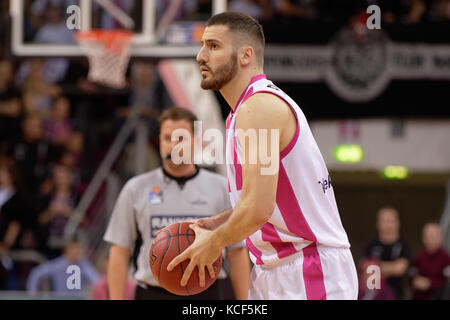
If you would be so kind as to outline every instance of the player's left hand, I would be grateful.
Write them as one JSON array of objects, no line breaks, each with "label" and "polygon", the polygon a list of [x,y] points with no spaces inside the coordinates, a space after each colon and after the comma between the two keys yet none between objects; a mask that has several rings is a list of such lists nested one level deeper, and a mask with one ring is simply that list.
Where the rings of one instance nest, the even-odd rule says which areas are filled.
[{"label": "player's left hand", "polygon": [[211,278],[215,278],[215,274],[213,264],[217,259],[221,253],[222,249],[217,246],[212,235],[212,231],[202,228],[196,224],[191,224],[190,227],[195,233],[195,241],[187,249],[173,259],[168,265],[167,270],[170,271],[180,263],[187,259],[191,259],[184,273],[180,283],[182,286],[186,286],[195,267],[198,267],[199,277],[199,283],[202,288],[205,284],[205,268],[207,268]]}]

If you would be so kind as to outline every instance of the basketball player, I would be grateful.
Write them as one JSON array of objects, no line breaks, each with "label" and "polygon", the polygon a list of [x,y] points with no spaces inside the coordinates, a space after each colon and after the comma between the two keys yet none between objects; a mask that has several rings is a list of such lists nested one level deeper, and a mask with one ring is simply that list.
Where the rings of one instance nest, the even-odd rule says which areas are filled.
[{"label": "basketball player", "polygon": [[[134,276],[137,281],[135,296],[136,300],[157,299],[170,300],[183,298],[162,289],[152,275],[149,263],[149,252],[153,239],[159,230],[172,223],[206,217],[222,210],[230,208],[226,179],[218,174],[202,169],[191,163],[176,165],[170,157],[172,150],[180,141],[172,141],[172,132],[177,129],[183,129],[191,135],[190,146],[193,150],[194,141],[193,136],[195,115],[186,109],[178,108],[170,108],[161,115],[160,152],[163,162],[162,167],[130,179],[123,188],[118,198],[104,239],[111,244],[107,275],[110,299],[124,299],[129,263],[133,248],[138,245],[137,268]],[[247,299],[250,271],[250,263],[245,245],[242,241],[226,248],[226,261],[229,266],[229,274],[235,297],[239,299]],[[220,281],[216,281],[212,286],[202,293],[186,298],[214,300],[222,298]]]},{"label": "basketball player", "polygon": [[[214,274],[212,265],[224,246],[245,239],[254,265],[251,277],[249,299],[356,299],[358,286],[356,271],[347,236],[341,222],[329,174],[321,154],[302,111],[292,99],[267,79],[263,72],[265,40],[261,25],[251,17],[238,13],[226,12],[211,17],[202,36],[202,46],[197,56],[202,76],[202,89],[219,90],[231,108],[231,112],[227,120],[226,150],[229,192],[233,208],[208,219],[202,219],[191,225],[196,234],[195,242],[168,265],[168,270],[172,270],[180,262],[191,259],[181,280],[181,285],[185,285],[194,269],[198,265],[200,286],[204,284],[205,271]],[[264,150],[271,150],[270,163],[263,161]],[[256,143],[247,143],[252,132],[256,132]],[[265,133],[271,138],[271,132],[275,132],[274,138],[263,139]],[[259,155],[256,160],[250,161],[253,155]]]}]

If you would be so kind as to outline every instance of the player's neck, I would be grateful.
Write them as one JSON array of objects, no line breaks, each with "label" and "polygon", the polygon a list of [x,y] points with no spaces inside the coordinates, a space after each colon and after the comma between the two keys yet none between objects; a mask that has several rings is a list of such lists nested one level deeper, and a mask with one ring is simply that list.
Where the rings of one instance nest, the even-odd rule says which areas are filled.
[{"label": "player's neck", "polygon": [[238,74],[228,83],[220,89],[220,92],[234,113],[234,111],[240,98],[242,94],[246,89],[250,83],[252,78],[258,75],[263,74],[263,70],[258,68],[250,71],[238,71]]}]

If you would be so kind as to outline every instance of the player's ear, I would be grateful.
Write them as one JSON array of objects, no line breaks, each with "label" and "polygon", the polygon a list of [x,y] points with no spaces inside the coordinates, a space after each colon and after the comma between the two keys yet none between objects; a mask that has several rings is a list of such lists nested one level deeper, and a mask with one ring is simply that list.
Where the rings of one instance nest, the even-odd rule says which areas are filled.
[{"label": "player's ear", "polygon": [[244,46],[242,47],[241,47],[239,56],[240,64],[244,67],[252,63],[252,62],[255,58],[255,53],[253,47],[249,46]]}]

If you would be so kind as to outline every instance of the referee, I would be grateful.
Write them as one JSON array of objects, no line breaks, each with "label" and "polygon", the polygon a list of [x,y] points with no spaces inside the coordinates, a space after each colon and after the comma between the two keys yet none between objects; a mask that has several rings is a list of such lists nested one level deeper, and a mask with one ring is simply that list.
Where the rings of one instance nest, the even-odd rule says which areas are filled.
[{"label": "referee", "polygon": [[[172,141],[172,132],[177,129],[184,129],[191,133],[191,149],[193,151],[194,123],[197,119],[194,114],[184,108],[169,108],[160,117],[160,153],[163,160],[163,166],[130,179],[122,189],[114,208],[104,239],[111,244],[109,255],[107,275],[110,299],[124,299],[129,265],[133,250],[137,249],[137,268],[134,276],[137,283],[135,295],[135,300],[157,299],[161,300],[182,299],[200,299],[213,300],[224,299],[218,281],[205,291],[193,296],[186,297],[174,295],[159,286],[152,274],[148,260],[148,256],[152,241],[160,229],[172,223],[206,217],[230,208],[227,180],[220,175],[200,168],[194,164],[175,164],[170,157],[172,150],[180,141]],[[236,299],[247,299],[250,273],[250,262],[244,242],[225,248],[225,262],[228,266],[228,273]],[[223,268],[219,277],[227,276]]]}]

